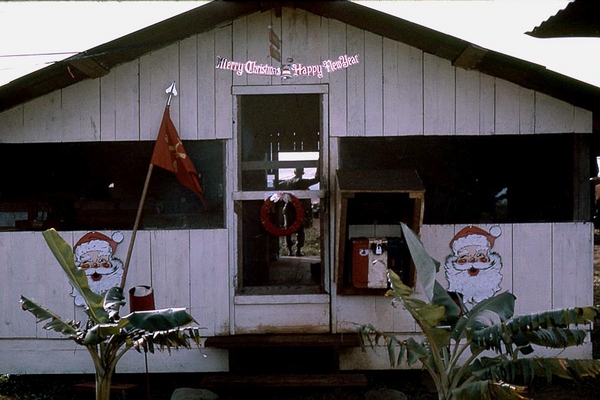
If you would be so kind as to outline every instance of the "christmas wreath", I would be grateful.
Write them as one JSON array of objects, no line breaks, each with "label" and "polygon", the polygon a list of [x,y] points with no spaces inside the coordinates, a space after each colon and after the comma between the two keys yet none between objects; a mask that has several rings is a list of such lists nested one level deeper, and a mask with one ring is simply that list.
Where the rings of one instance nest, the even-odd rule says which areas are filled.
[{"label": "christmas wreath", "polygon": [[[273,195],[266,199],[262,206],[260,213],[260,220],[265,229],[270,233],[277,236],[287,236],[293,234],[302,226],[304,215],[304,209],[299,199],[291,193],[274,193]],[[294,208],[296,217],[292,224],[288,223],[287,226],[281,227],[277,226],[271,221],[270,216],[273,205],[280,201],[285,202],[288,207],[290,203]]]}]

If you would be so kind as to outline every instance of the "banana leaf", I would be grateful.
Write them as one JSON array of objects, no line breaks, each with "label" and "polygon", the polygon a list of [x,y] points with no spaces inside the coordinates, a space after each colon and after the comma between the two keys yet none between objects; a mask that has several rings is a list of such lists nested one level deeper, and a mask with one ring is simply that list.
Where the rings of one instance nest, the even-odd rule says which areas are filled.
[{"label": "banana leaf", "polygon": [[38,323],[49,320],[51,320],[43,326],[44,329],[51,330],[64,334],[75,340],[78,336],[78,331],[79,325],[73,321],[66,321],[53,312],[37,303],[23,296],[21,296],[22,309],[31,312],[36,318]]},{"label": "banana leaf", "polygon": [[[447,308],[442,305],[431,304],[414,297],[415,291],[402,283],[400,277],[392,270],[388,270],[388,278],[392,289],[388,292],[388,296],[393,296],[402,303],[422,329],[426,336],[435,344],[438,349],[448,346],[450,339],[450,331],[445,327],[439,327],[442,322],[447,320]],[[457,305],[447,296],[454,306]],[[436,281],[436,287],[438,286]]]},{"label": "banana leaf", "polygon": [[509,381],[514,382],[521,378],[525,384],[531,383],[535,377],[545,377],[550,383],[553,376],[565,379],[578,380],[583,378],[600,376],[600,360],[588,359],[541,358],[504,359],[500,358],[492,358],[482,357],[473,364],[473,374],[481,379],[492,379],[498,381]]},{"label": "banana leaf", "polygon": [[513,354],[513,346],[522,347],[531,343],[554,348],[559,348],[582,344],[586,334],[585,330],[569,329],[569,325],[579,325],[592,323],[598,310],[596,306],[569,308],[538,313],[516,317],[506,322],[493,325],[480,329],[474,330],[472,334],[473,345],[482,348],[491,349],[501,353],[503,344],[507,354]]},{"label": "banana leaf", "polygon": [[125,305],[124,297],[122,288],[118,287],[112,287],[105,293],[104,298],[103,304],[104,308],[108,314],[111,321],[118,320],[119,318],[119,310],[121,306]]},{"label": "banana leaf", "polygon": [[108,322],[109,316],[103,306],[104,299],[102,295],[93,292],[89,287],[88,281],[85,272],[75,266],[73,251],[66,241],[60,236],[56,230],[52,228],[42,232],[48,246],[64,271],[73,287],[82,295],[87,305],[86,311],[88,315],[94,322],[99,324]]},{"label": "banana leaf", "polygon": [[363,352],[367,346],[374,348],[382,339],[386,348],[391,368],[400,365],[405,358],[407,363],[410,367],[419,361],[426,362],[425,359],[431,355],[430,347],[417,342],[414,338],[410,337],[404,341],[398,340],[395,335],[382,332],[377,330],[370,324],[358,325],[359,344]]},{"label": "banana leaf", "polygon": [[144,334],[142,335],[133,342],[133,348],[139,352],[147,352],[154,353],[156,349],[162,351],[166,349],[170,353],[170,349],[177,349],[182,347],[187,349],[191,348],[190,341],[195,343],[199,347],[202,342],[199,327],[184,327],[170,330]]},{"label": "banana leaf", "polygon": [[405,223],[401,223],[402,232],[406,240],[409,251],[419,279],[423,287],[426,296],[430,303],[445,307],[445,321],[452,324],[457,320],[461,312],[460,308],[453,300],[445,289],[435,280],[435,276],[440,267],[440,263],[429,255],[425,250],[420,240],[417,236]]},{"label": "banana leaf", "polygon": [[446,312],[445,307],[424,302],[424,301],[414,297],[415,291],[411,288],[403,284],[399,276],[392,270],[388,270],[388,278],[391,288],[389,295],[392,295],[403,302],[406,308],[410,308],[411,313],[415,313],[414,317],[432,327],[437,325],[441,321],[446,320]]},{"label": "banana leaf", "polygon": [[[83,340],[83,344],[87,346],[93,346],[98,344],[114,336],[118,336],[122,333],[121,329],[115,324],[98,324],[100,325],[95,325],[85,332],[85,336]],[[125,339],[126,335],[123,335],[122,339]]]},{"label": "banana leaf", "polygon": [[431,302],[434,294],[435,276],[439,269],[440,263],[432,258],[425,250],[420,240],[416,235],[405,223],[401,223],[401,228],[418,275],[427,298]]},{"label": "banana leaf", "polygon": [[129,324],[134,328],[144,330],[149,332],[160,331],[164,331],[185,326],[193,322],[197,322],[188,314],[185,308],[168,309],[145,311],[134,312],[122,318],[119,322],[120,327]]},{"label": "banana leaf", "polygon": [[547,329],[539,329],[535,331],[527,332],[523,335],[530,343],[551,348],[564,348],[572,346],[578,346],[583,344],[588,332],[580,329],[556,328],[551,328]]},{"label": "banana leaf", "polygon": [[[458,340],[466,336],[468,332],[475,332],[500,322],[509,320],[514,315],[514,306],[516,297],[512,294],[508,292],[504,292],[484,300],[476,305],[464,315],[459,320],[454,327],[452,334],[453,339]],[[492,323],[490,321],[497,321]]]},{"label": "banana leaf", "polygon": [[599,312],[600,308],[592,306],[580,307],[567,308],[514,317],[507,325],[513,332],[521,331],[522,332],[534,330],[541,328],[545,329],[555,327],[563,328],[572,325],[581,325],[593,323],[596,316]]},{"label": "banana leaf", "polygon": [[461,315],[461,309],[447,291],[439,282],[435,281],[434,286],[434,295],[432,300],[432,304],[443,306],[445,309],[445,322],[453,327],[456,324]]},{"label": "banana leaf", "polygon": [[457,400],[470,400],[474,399],[483,400],[525,400],[530,398],[524,396],[526,389],[525,387],[510,384],[491,381],[481,381],[471,382],[460,387],[452,391],[453,398]]},{"label": "banana leaf", "polygon": [[393,367],[396,365],[396,348],[400,345],[401,347],[401,345],[396,338],[392,336],[388,336],[387,338],[386,336],[386,345],[388,353],[388,357],[390,365]]},{"label": "banana leaf", "polygon": [[414,338],[411,337],[406,340],[406,352],[407,362],[409,366],[415,365],[414,364],[421,359],[424,365],[425,363],[424,359],[428,357],[430,352],[429,352],[428,348],[421,344],[417,342]]},{"label": "banana leaf", "polygon": [[380,335],[379,331],[376,330],[372,324],[365,324],[361,325],[358,325],[357,332],[358,333],[359,345],[362,351],[366,351],[367,343],[369,347],[374,348],[377,343],[379,339]]}]

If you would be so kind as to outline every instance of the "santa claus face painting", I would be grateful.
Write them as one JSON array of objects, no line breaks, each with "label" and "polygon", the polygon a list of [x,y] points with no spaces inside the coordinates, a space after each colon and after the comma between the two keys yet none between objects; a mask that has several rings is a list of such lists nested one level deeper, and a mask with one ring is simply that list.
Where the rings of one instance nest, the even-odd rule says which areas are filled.
[{"label": "santa claus face painting", "polygon": [[452,240],[450,246],[454,252],[446,258],[445,267],[445,273],[449,283],[448,291],[462,294],[464,304],[475,304],[492,296],[499,291],[502,278],[500,271],[502,267],[502,261],[499,254],[491,250],[495,240],[501,233],[500,228],[495,226],[488,232],[476,227],[470,226],[460,231]]},{"label": "santa claus face painting", "polygon": [[115,286],[119,286],[122,275],[122,264],[119,259],[114,258],[111,254],[97,251],[91,251],[83,255],[79,263],[78,267],[85,271],[90,288],[94,292],[100,294]]},{"label": "santa claus face painting", "polygon": [[[89,286],[92,291],[99,294],[103,294],[110,288],[120,286],[121,280],[123,273],[123,265],[122,261],[114,256],[117,244],[122,240],[122,234],[119,232],[113,233],[112,238],[97,232],[89,232],[82,237],[74,247],[75,264],[79,268],[84,271],[88,279]],[[76,306],[85,306],[85,302],[83,298],[77,290],[73,288],[72,295],[75,299]]]}]

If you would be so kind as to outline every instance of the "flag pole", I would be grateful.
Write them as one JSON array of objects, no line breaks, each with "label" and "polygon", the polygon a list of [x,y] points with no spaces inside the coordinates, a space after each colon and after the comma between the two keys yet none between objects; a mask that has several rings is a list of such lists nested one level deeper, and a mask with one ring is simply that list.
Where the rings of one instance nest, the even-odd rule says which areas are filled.
[{"label": "flag pole", "polygon": [[[120,287],[123,291],[125,284],[126,278],[128,271],[135,240],[141,218],[142,212],[154,165],[150,163],[144,185],[140,202],[138,208],[130,241],[124,266],[123,276],[121,280]],[[168,94],[166,105],[168,109],[170,106],[171,100],[173,96],[177,96],[177,91],[175,85],[175,81],[164,91]]]}]

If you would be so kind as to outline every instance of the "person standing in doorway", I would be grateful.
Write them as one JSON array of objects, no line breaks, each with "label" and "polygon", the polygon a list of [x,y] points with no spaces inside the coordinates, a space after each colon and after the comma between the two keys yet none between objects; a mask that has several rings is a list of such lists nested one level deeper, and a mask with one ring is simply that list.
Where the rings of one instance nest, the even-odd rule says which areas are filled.
[{"label": "person standing in doorway", "polygon": [[[297,255],[298,257],[303,255],[302,248],[305,242],[305,235],[304,226],[310,226],[312,219],[311,203],[309,199],[302,199],[301,203],[304,210],[304,222],[296,232],[296,251],[294,254],[293,247],[294,243],[292,234],[286,236],[286,244],[289,256]],[[309,187],[319,182],[319,168],[317,168],[314,179],[304,179],[304,168],[300,167],[294,169],[294,175],[292,178],[279,182],[279,187],[288,190],[308,190]],[[286,227],[291,226],[297,217],[295,207],[291,204],[287,202],[283,209],[284,220]]]}]

